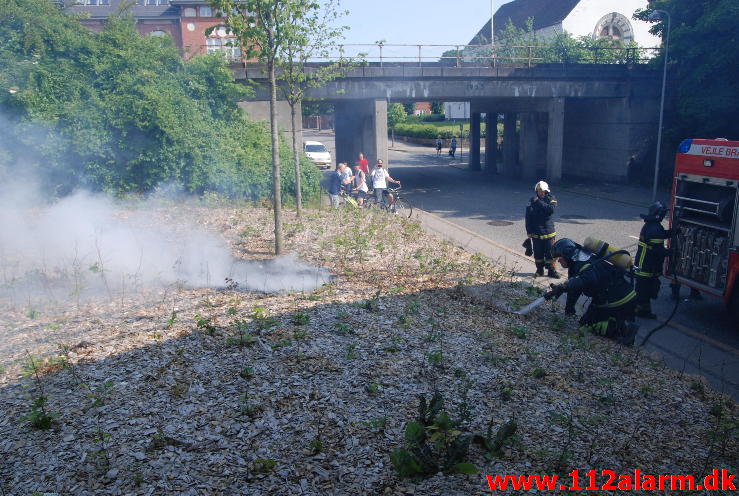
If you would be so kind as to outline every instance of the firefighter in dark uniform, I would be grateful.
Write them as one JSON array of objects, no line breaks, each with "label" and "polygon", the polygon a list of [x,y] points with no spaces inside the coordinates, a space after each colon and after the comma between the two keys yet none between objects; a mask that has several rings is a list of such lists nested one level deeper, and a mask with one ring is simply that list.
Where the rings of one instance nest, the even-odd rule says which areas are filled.
[{"label": "firefighter in dark uniform", "polygon": [[530,201],[525,213],[525,220],[527,235],[531,240],[536,267],[536,276],[543,276],[545,265],[548,269],[548,277],[557,279],[560,277],[556,270],[553,257],[551,253],[551,248],[556,236],[553,222],[551,218],[557,203],[555,197],[551,194],[548,184],[540,180],[535,186],[536,195]]},{"label": "firefighter in dark uniform", "polygon": [[556,298],[565,293],[569,294],[566,311],[574,312],[574,302],[581,293],[593,299],[580,321],[581,328],[616,341],[627,346],[632,346],[638,327],[634,322],[634,312],[636,301],[636,294],[631,285],[626,279],[624,270],[610,263],[607,256],[600,258],[588,252],[568,238],[562,238],[552,245],[552,255],[559,258],[561,266],[568,269],[569,279],[564,283],[552,285],[547,297]]},{"label": "firefighter in dark uniform", "polygon": [[664,241],[672,236],[672,231],[663,229],[662,222],[668,209],[662,202],[655,202],[649,208],[647,215],[641,214],[644,221],[644,225],[641,230],[639,238],[634,270],[637,298],[636,315],[643,318],[655,319],[656,315],[651,312],[651,300],[657,298],[660,287],[660,276],[662,275],[664,259],[672,252],[664,246]]}]

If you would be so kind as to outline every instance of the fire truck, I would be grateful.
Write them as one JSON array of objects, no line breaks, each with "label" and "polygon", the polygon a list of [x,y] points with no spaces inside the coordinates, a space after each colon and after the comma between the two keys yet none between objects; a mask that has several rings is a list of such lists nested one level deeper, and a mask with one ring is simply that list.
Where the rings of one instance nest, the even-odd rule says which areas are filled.
[{"label": "fire truck", "polygon": [[680,145],[676,155],[670,224],[672,228],[679,227],[681,232],[670,241],[670,247],[674,249],[674,256],[668,262],[666,273],[677,285],[673,285],[679,292],[679,285],[685,285],[705,293],[721,297],[735,321],[739,324],[739,141],[730,141],[723,139],[686,139]]}]

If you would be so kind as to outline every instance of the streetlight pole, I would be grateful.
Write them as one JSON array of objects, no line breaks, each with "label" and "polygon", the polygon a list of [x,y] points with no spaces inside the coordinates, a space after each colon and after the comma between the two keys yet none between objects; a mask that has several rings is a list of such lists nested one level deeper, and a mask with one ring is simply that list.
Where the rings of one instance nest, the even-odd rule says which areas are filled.
[{"label": "streetlight pole", "polygon": [[667,29],[664,38],[664,44],[665,46],[663,56],[664,60],[659,119],[658,130],[657,146],[654,172],[652,198],[652,202],[656,201],[658,177],[662,135],[663,120],[666,80],[670,30],[671,18],[669,12],[662,10],[655,10],[648,16],[648,20],[654,21],[665,16],[667,17]]},{"label": "streetlight pole", "polygon": [[492,65],[495,66],[495,55],[494,32],[494,24],[495,4],[495,0],[491,0],[491,42],[490,40],[491,45],[491,49]]}]

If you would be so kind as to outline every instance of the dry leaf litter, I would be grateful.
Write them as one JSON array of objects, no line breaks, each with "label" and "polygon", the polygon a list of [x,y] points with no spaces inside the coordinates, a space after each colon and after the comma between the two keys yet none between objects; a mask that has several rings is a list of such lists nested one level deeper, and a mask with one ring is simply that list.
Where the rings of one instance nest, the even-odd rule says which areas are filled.
[{"label": "dry leaf litter", "polygon": [[[695,378],[669,369],[657,358],[578,331],[575,323],[549,304],[522,318],[505,310],[529,302],[537,295],[530,282],[513,277],[502,268],[429,235],[413,222],[377,213],[338,211],[307,211],[302,222],[285,211],[285,247],[304,261],[330,269],[334,281],[310,293],[265,294],[245,292],[236,287],[194,289],[175,285],[159,288],[129,288],[128,293],[33,307],[4,300],[2,307],[0,453],[1,495],[94,495],[469,495],[490,493],[483,474],[551,473],[558,464],[562,476],[571,470],[608,469],[625,474],[639,467],[644,473],[701,474],[715,467],[737,470],[736,405]],[[439,474],[423,479],[399,479],[388,456],[404,442],[404,426],[416,416],[420,394],[430,395],[439,390],[453,419],[465,402],[470,414],[462,429],[484,433],[490,421],[496,427],[514,418],[519,430],[501,458],[488,459],[473,445],[467,459],[480,470],[480,475]],[[160,208],[150,219],[173,226],[195,219],[200,226],[225,237],[237,258],[269,258],[272,248],[272,214],[268,209],[181,205]],[[37,393],[37,380],[20,374],[30,355],[43,365],[40,377],[49,411],[58,414],[50,430],[35,430],[22,420]]]}]

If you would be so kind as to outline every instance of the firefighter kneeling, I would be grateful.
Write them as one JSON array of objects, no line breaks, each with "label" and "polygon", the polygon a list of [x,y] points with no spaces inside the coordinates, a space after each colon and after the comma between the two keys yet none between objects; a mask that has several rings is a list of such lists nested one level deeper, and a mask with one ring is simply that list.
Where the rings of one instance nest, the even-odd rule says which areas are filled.
[{"label": "firefighter kneeling", "polygon": [[633,345],[638,326],[634,322],[634,312],[636,301],[636,294],[631,285],[625,278],[625,271],[609,262],[608,260],[621,252],[615,252],[600,258],[585,250],[579,245],[566,237],[557,241],[552,247],[552,254],[568,272],[569,279],[564,283],[551,286],[551,290],[545,297],[555,299],[565,293],[569,294],[567,308],[569,313],[574,312],[574,303],[581,293],[591,297],[592,301],[579,323],[584,328],[594,333],[614,340],[628,346]]}]

